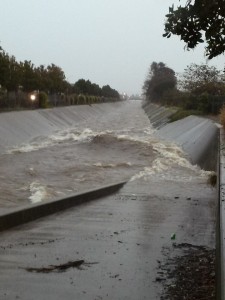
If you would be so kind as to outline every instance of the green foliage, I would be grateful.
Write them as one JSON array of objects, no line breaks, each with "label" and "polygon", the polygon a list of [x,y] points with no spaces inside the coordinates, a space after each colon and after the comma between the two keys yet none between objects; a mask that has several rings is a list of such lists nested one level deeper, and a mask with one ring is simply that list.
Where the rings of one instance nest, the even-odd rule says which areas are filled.
[{"label": "green foliage", "polygon": [[179,110],[173,114],[170,118],[170,122],[173,122],[184,118],[191,115],[203,115],[202,111],[196,110],[185,110],[181,109]]},{"label": "green foliage", "polygon": [[[27,96],[29,93],[40,90],[46,93],[49,98],[49,105],[55,106],[62,105],[66,105],[83,104],[101,102],[102,96],[108,101],[112,101],[109,99],[119,99],[119,93],[108,85],[102,87],[88,80],[80,79],[73,85],[66,81],[65,75],[62,69],[55,64],[51,64],[46,67],[42,65],[35,67],[31,61],[26,60],[23,62],[18,62],[14,56],[11,56],[0,47],[0,108],[5,107],[3,108],[24,107],[30,107],[30,103]],[[41,99],[40,102],[41,107],[46,107],[45,101]],[[4,90],[4,96],[2,93]]]},{"label": "green foliage", "polygon": [[73,91],[78,94],[86,94],[88,89],[89,81],[85,82],[87,81],[83,79],[79,79],[74,85],[73,87]]},{"label": "green foliage", "polygon": [[38,97],[39,103],[39,108],[47,108],[48,106],[48,97],[46,93],[44,92],[40,92]]},{"label": "green foliage", "polygon": [[95,103],[95,96],[90,96],[90,102],[89,103],[91,104]]},{"label": "green foliage", "polygon": [[79,95],[75,94],[73,96],[74,101],[74,105],[78,104],[78,96]]},{"label": "green foliage", "polygon": [[186,100],[186,95],[178,90],[176,89],[170,89],[163,92],[160,102],[162,105],[169,106],[181,106]]},{"label": "green foliage", "polygon": [[[180,118],[184,115],[191,113],[204,114],[218,114],[220,109],[225,101],[225,86],[224,75],[214,67],[202,64],[200,65],[192,64],[186,68],[184,73],[179,80],[179,90],[175,87],[176,79],[174,71],[168,68],[162,63],[157,64],[156,62],[152,63],[148,77],[145,82],[143,88],[146,99],[167,106],[176,106],[181,108],[182,112],[178,112],[173,118]],[[167,77],[166,74],[170,74]]]},{"label": "green foliage", "polygon": [[199,65],[195,64],[190,64],[185,71],[179,83],[180,86],[184,92],[183,92],[187,97],[185,101],[183,101],[183,107],[186,109],[194,109],[199,110],[206,114],[212,113],[217,114],[222,104],[225,100],[225,89],[224,76],[221,71],[217,70],[215,67],[211,67],[207,65],[203,64]]},{"label": "green foliage", "polygon": [[170,38],[172,34],[177,35],[186,43],[187,49],[194,48],[199,44],[206,41],[206,55],[210,59],[224,53],[225,49],[225,28],[224,24],[225,20],[225,0],[210,1],[208,0],[188,0],[184,6],[178,6],[176,10],[173,6],[169,8],[169,14],[166,15],[165,32],[163,35],[165,37]]},{"label": "green foliage", "polygon": [[198,94],[198,95],[202,93],[207,92],[210,94],[220,94],[225,93],[224,76],[220,70],[218,70],[213,66],[209,66],[206,64],[199,64],[201,65],[194,64],[190,64],[184,71],[183,75],[179,81],[180,87],[184,90],[194,94]]},{"label": "green foliage", "polygon": [[3,50],[0,50],[0,85],[5,88],[9,91],[17,91],[21,86],[24,92],[30,92],[34,90],[42,90],[46,92],[53,93],[63,92],[68,88],[68,84],[65,79],[65,75],[61,68],[53,64],[50,65],[45,68],[43,65],[36,67],[34,65],[31,61],[26,60],[23,62],[17,62],[15,57],[10,55]]},{"label": "green foliage", "polygon": [[9,56],[4,50],[0,50],[0,85],[4,88],[11,91],[14,91],[18,89],[22,74],[22,70],[21,66],[16,60],[14,56]]},{"label": "green foliage", "polygon": [[198,102],[197,108],[205,114],[210,113],[211,104],[210,102],[210,98],[207,92],[203,93],[197,97],[197,104]]},{"label": "green foliage", "polygon": [[160,62],[160,63],[153,62],[150,67],[149,73],[146,80],[145,80],[143,88],[143,92],[146,98],[147,99],[154,102],[160,102],[164,93],[169,90],[175,89],[177,83],[177,79],[173,70],[167,67],[164,63]]},{"label": "green foliage", "polygon": [[79,105],[84,104],[86,104],[86,97],[84,95],[80,94],[78,97],[78,103]]},{"label": "green foliage", "polygon": [[116,90],[112,89],[109,85],[103,86],[101,89],[98,84],[93,83],[92,84],[90,80],[80,79],[74,84],[73,89],[73,91],[78,94],[88,95],[101,97],[102,96],[103,96],[107,98],[115,98],[119,99],[119,94]]},{"label": "green foliage", "polygon": [[88,104],[92,104],[93,102],[93,96],[86,96],[86,103]]},{"label": "green foliage", "polygon": [[204,114],[218,114],[225,101],[225,81],[224,76],[221,71],[217,70],[215,67],[211,67],[206,64],[196,65],[198,64],[192,64],[186,68],[178,83],[179,90],[176,86],[177,80],[174,71],[166,66],[164,63],[158,63],[152,62],[148,76],[144,83],[143,90],[145,96],[147,100],[163,105],[180,107],[180,110],[171,117],[173,121],[187,116],[191,114],[199,115]]},{"label": "green foliage", "polygon": [[65,91],[66,84],[65,79],[65,75],[62,69],[54,64],[52,64],[47,66],[46,73],[47,76],[46,81],[49,92],[52,94],[60,92]]},{"label": "green foliage", "polygon": [[225,130],[225,106],[223,106],[220,111],[220,121],[222,125],[224,130]]},{"label": "green foliage", "polygon": [[114,89],[113,89],[108,85],[106,85],[102,87],[102,96],[108,98],[114,98],[119,99],[120,97],[119,93]]}]

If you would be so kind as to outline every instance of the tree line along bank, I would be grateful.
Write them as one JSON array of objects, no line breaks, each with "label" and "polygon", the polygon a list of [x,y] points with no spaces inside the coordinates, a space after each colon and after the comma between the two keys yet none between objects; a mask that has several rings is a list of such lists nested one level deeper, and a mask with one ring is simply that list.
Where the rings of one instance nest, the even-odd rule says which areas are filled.
[{"label": "tree line along bank", "polygon": [[30,61],[18,62],[15,57],[10,55],[0,47],[0,110],[27,108],[34,108],[38,107],[45,108],[51,106],[66,105],[87,104],[110,101],[115,101],[120,99],[119,92],[107,85],[101,87],[97,84],[85,79],[79,79],[76,83],[72,84],[67,81],[64,71],[58,66],[54,64],[50,64],[46,68],[43,64],[37,67]]},{"label": "tree line along bank", "polygon": [[178,108],[178,112],[173,116],[173,120],[181,118],[191,114],[200,115],[209,114],[213,114],[217,115],[219,113],[225,102],[225,78],[224,73],[213,66],[210,66],[206,64],[191,64],[184,70],[183,74],[177,75],[175,71],[162,62],[153,62],[150,66],[148,74],[143,86],[143,91],[146,101],[150,101],[162,105],[171,106],[175,106]]}]

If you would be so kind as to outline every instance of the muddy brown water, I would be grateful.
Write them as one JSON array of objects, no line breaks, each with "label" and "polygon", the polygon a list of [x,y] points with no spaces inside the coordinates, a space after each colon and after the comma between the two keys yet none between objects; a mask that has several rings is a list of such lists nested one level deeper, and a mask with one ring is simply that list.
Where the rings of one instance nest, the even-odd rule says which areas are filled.
[{"label": "muddy brown water", "polygon": [[[17,132],[15,124],[11,130],[14,134],[17,143],[1,151],[0,158],[0,187],[1,191],[0,200],[0,206],[2,211],[21,205],[43,201],[66,196],[89,189],[124,180],[134,180],[140,178],[144,180],[157,176],[162,179],[191,181],[195,177],[206,180],[206,174],[197,167],[190,164],[181,149],[174,144],[162,141],[154,136],[154,129],[151,125],[141,106],[141,101],[128,101],[111,105],[104,104],[94,107],[84,106],[80,108],[79,115],[72,126],[44,134],[42,127],[41,134],[34,137],[27,142],[18,142],[18,137],[21,132]],[[24,116],[17,113],[16,117],[18,124]],[[0,136],[7,141],[9,137]],[[29,125],[25,130],[29,133]],[[58,119],[54,122],[60,123]],[[91,114],[88,109],[92,109]],[[36,118],[33,122],[38,122]]]},{"label": "muddy brown water", "polygon": [[[178,288],[168,297],[167,283],[171,283],[170,273],[164,276],[158,266],[168,266],[169,261],[178,267],[185,253],[179,247],[179,254],[173,244],[190,245],[196,249],[207,249],[213,252],[215,245],[215,224],[216,190],[207,184],[208,173],[193,165],[188,161],[184,152],[175,144],[156,137],[155,132],[138,101],[128,101],[111,105],[107,104],[70,108],[79,111],[78,118],[67,127],[57,128],[59,111],[50,119],[55,121],[54,130],[47,128],[46,133],[38,116],[31,112],[41,128],[39,136],[35,124],[32,129],[33,135],[29,141],[25,141],[25,134],[19,128],[25,128],[29,134],[29,126],[23,124],[18,113],[17,124],[9,126],[12,136],[5,136],[0,125],[0,141],[7,141],[5,149],[0,145],[1,181],[0,207],[2,212],[14,207],[66,196],[77,192],[124,180],[129,181],[118,193],[81,206],[15,228],[1,234],[1,285],[0,294],[2,299],[88,299],[165,299],[182,298],[179,292],[179,278],[173,277],[172,285]],[[50,117],[51,111],[44,111],[40,113]],[[173,260],[178,254],[181,260]],[[16,143],[12,143],[14,135]],[[171,271],[170,265],[166,270]]]}]

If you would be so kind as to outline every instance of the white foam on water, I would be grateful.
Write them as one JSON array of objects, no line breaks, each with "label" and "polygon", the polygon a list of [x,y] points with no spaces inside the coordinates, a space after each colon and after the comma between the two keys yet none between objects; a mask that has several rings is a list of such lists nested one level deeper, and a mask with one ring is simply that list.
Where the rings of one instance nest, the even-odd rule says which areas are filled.
[{"label": "white foam on water", "polygon": [[112,168],[116,166],[113,164],[106,164],[99,162],[95,163],[94,162],[93,166],[101,168]]},{"label": "white foam on water", "polygon": [[[192,165],[181,148],[177,145],[173,143],[165,142],[164,143],[157,141],[152,141],[153,151],[157,152],[158,156],[152,163],[152,165],[144,168],[143,170],[131,177],[130,181],[141,179],[148,180],[153,176],[155,176],[169,180],[184,181],[191,181],[193,178],[200,177],[206,181],[210,175],[215,172],[202,170],[198,165]],[[187,172],[181,172],[177,171],[177,166],[183,168],[187,169]]]},{"label": "white foam on water", "polygon": [[16,146],[6,152],[7,154],[26,153],[39,150],[45,148],[57,145],[58,144],[69,142],[69,141],[82,142],[90,141],[97,133],[96,133],[91,130],[87,128],[80,132],[75,129],[66,130],[60,131],[48,137],[38,138],[38,143],[36,138],[34,142],[32,142]]},{"label": "white foam on water", "polygon": [[43,201],[47,196],[47,190],[45,186],[41,185],[38,181],[35,181],[30,184],[29,189],[31,194],[29,198],[29,199],[33,204],[36,203]]},{"label": "white foam on water", "polygon": [[147,136],[130,136],[125,134],[121,135],[123,134],[119,134],[117,137],[118,140],[124,140],[141,143],[150,145],[151,143],[151,141],[150,140],[145,137]]},{"label": "white foam on water", "polygon": [[157,130],[152,127],[148,127],[148,128],[143,129],[143,132],[148,135],[151,135]]},{"label": "white foam on water", "polygon": [[109,168],[124,167],[129,167],[133,165],[129,162],[122,162],[114,164],[107,163],[97,162],[98,163],[94,163],[93,166],[101,168]]},{"label": "white foam on water", "polygon": [[[32,152],[33,151],[63,143],[72,142],[87,143],[92,141],[96,137],[103,137],[110,136],[118,140],[127,141],[149,145],[157,155],[157,158],[153,161],[151,166],[147,166],[140,172],[132,177],[131,180],[146,178],[155,174],[157,174],[163,178],[174,180],[177,176],[172,168],[176,166],[187,169],[193,173],[186,176],[186,172],[180,176],[181,180],[189,180],[193,176],[207,177],[209,174],[201,169],[197,166],[191,164],[182,150],[177,144],[160,140],[153,135],[155,130],[150,126],[143,128],[134,128],[132,127],[120,130],[116,130],[94,131],[88,128],[81,130],[77,128],[72,128],[59,131],[47,137],[37,137],[33,142],[17,146],[7,152],[8,154]],[[102,168],[130,167],[132,163],[126,162],[115,163],[107,162],[98,162],[92,165],[99,168]],[[40,195],[41,192],[44,193],[43,189],[40,191],[35,191],[33,195]],[[33,198],[35,199],[39,197],[31,196]],[[35,184],[32,188],[35,190]],[[33,173],[32,169],[29,173]]]},{"label": "white foam on water", "polygon": [[[59,131],[47,137],[38,137],[29,143],[27,143],[15,146],[7,151],[6,154],[28,153],[34,151],[38,151],[38,150],[57,145],[62,143],[73,142],[80,142],[78,143],[88,142],[92,141],[95,137],[99,136],[110,135],[120,140],[125,140],[150,144],[149,136],[152,135],[153,131],[151,128],[145,128],[144,131],[140,129],[133,133],[130,129],[123,130],[119,130],[111,131],[113,130],[97,131],[92,131],[91,129],[87,128],[81,131],[76,128],[70,129]],[[145,134],[139,137],[140,133]]]}]

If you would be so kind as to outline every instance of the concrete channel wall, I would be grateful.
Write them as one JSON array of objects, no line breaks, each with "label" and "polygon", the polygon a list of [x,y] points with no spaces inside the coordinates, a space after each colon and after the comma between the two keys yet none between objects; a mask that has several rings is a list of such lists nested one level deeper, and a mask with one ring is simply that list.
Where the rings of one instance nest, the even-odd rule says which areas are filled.
[{"label": "concrete channel wall", "polygon": [[4,152],[7,148],[29,142],[34,138],[41,136],[48,136],[58,130],[62,130],[74,127],[89,118],[97,118],[103,114],[112,110],[115,105],[121,105],[118,101],[117,103],[107,103],[88,105],[80,105],[47,109],[41,109],[29,111],[22,111],[3,113],[1,114],[0,123],[0,152]]},{"label": "concrete channel wall", "polygon": [[164,126],[169,122],[169,117],[176,111],[173,109],[168,108],[161,106],[160,106],[147,102],[143,102],[143,108],[149,119],[151,123],[155,128],[159,129]]},{"label": "concrete channel wall", "polygon": [[194,116],[190,116],[183,119],[175,122],[169,123],[169,117],[175,112],[168,108],[161,107],[157,105],[151,104],[145,105],[143,107],[153,125],[157,128],[156,136],[157,136],[164,140],[173,142],[179,145],[184,151],[188,156],[190,161],[194,164],[200,165],[203,169],[208,170],[216,170],[217,163],[218,141],[218,136],[219,130],[217,125],[212,121],[208,119],[200,117]]},{"label": "concrete channel wall", "polygon": [[160,129],[157,133],[158,136],[164,139],[175,142],[182,147],[183,150],[188,154],[190,161],[194,164],[200,165],[203,169],[208,170],[216,170],[217,163],[218,135],[218,128],[211,120],[199,117],[193,116],[189,116],[184,119],[171,123],[167,125]]}]

